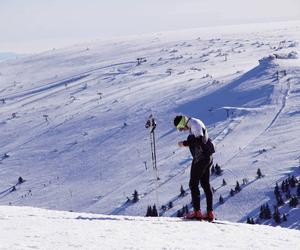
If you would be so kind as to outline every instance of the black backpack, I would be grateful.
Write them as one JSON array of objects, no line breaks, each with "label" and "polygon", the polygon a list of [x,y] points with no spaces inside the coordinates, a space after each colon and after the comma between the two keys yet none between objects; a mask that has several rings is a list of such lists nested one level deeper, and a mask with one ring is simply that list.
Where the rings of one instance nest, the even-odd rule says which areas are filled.
[{"label": "black backpack", "polygon": [[210,156],[215,153],[215,147],[211,139],[209,137],[206,143],[202,143],[201,146],[202,149],[204,154],[207,156]]}]

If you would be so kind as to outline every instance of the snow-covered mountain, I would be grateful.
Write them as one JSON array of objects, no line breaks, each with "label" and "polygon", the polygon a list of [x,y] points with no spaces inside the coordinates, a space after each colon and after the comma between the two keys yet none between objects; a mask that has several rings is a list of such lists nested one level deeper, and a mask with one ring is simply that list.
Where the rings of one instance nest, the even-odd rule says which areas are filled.
[{"label": "snow-covered mountain", "polygon": [[90,249],[101,249],[105,250],[112,249],[147,249],[151,250],[162,249],[185,249],[189,250],[198,249],[265,249],[289,249],[294,250],[299,249],[300,242],[299,237],[300,233],[299,230],[286,229],[278,227],[274,227],[257,225],[251,225],[223,222],[220,224],[213,224],[204,222],[192,221],[183,221],[177,218],[153,218],[104,215],[99,215],[83,213],[76,213],[53,211],[35,208],[27,208],[0,206],[1,232],[1,236],[0,249],[6,250],[31,249]]},{"label": "snow-covered mountain", "polygon": [[[176,114],[181,113],[200,118],[208,125],[210,136],[216,145],[215,163],[219,164],[223,170],[222,177],[211,176],[212,184],[215,190],[214,200],[217,217],[234,222],[245,222],[248,217],[258,218],[260,206],[268,202],[271,209],[276,202],[273,192],[275,185],[291,175],[299,176],[300,137],[299,124],[300,62],[299,57],[300,22],[283,23],[203,29],[155,34],[104,42],[96,42],[46,52],[0,63],[0,205],[22,205],[62,210],[120,215],[145,215],[147,206],[157,203],[155,190],[158,183],[159,207],[173,203],[173,207],[164,212],[162,216],[175,216],[178,210],[191,201],[189,195],[178,197],[181,184],[188,191],[189,167],[191,160],[188,150],[177,147],[177,141],[184,139],[187,134],[181,134],[173,128],[173,119]],[[157,184],[151,164],[149,132],[144,125],[150,113],[154,115],[157,121],[156,137],[159,180]],[[299,205],[291,210],[286,199],[286,204],[280,208],[280,213],[288,213],[288,220],[281,226],[299,229]],[[243,190],[231,197],[229,193],[238,180]],[[136,189],[140,195],[140,200],[135,203],[128,201]],[[263,178],[255,178],[258,167],[262,170]],[[17,183],[19,175],[27,181],[12,188]],[[221,195],[225,201],[224,205],[218,202]],[[272,219],[260,223],[273,224]],[[221,185],[224,178],[228,185]],[[294,187],[292,194],[297,193]]]}]

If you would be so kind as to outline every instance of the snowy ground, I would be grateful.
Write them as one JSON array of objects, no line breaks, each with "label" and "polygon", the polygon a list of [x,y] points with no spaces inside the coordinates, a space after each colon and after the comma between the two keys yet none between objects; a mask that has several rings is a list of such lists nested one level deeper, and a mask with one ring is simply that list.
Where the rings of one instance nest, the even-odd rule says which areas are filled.
[{"label": "snowy ground", "polygon": [[[177,147],[177,141],[187,137],[173,129],[173,117],[179,113],[200,117],[209,126],[209,132],[217,147],[215,162],[219,163],[224,171],[221,177],[212,176],[212,184],[216,190],[214,200],[217,217],[234,222],[245,222],[248,215],[257,218],[260,206],[268,201],[271,208],[274,203],[273,186],[291,174],[299,175],[300,114],[299,110],[300,76],[299,46],[300,22],[283,23],[194,30],[134,37],[126,39],[80,45],[46,52],[0,63],[0,205],[25,205],[53,209],[119,215],[145,215],[147,206],[156,203],[154,174],[151,168],[151,160],[149,135],[144,126],[147,117],[152,113],[157,119],[157,151],[159,174],[159,206],[173,202],[173,208],[165,212],[163,216],[175,216],[178,209],[190,202],[190,196],[178,197],[181,184],[187,189],[191,159],[188,151]],[[300,229],[300,217],[299,206],[290,210],[287,204],[280,209],[288,214],[288,221],[280,224],[284,227]],[[246,178],[249,182],[241,187],[243,191],[230,198],[229,190]],[[136,203],[127,202],[135,189],[140,193],[140,201]],[[20,175],[27,181],[16,187],[16,191],[11,191]],[[259,167],[266,177],[257,180],[256,172]],[[225,205],[218,204],[220,194],[225,198]],[[137,63],[139,57],[145,57],[147,62]],[[223,177],[227,183],[226,187],[221,185]],[[268,56],[276,54],[277,58]],[[274,224],[269,221],[261,223]]]},{"label": "snowy ground", "polygon": [[0,250],[37,249],[90,249],[100,249],[104,250],[119,249],[185,249],[189,250],[196,249],[236,249],[240,250],[261,249],[287,249],[294,250],[299,249],[300,239],[300,232],[297,230],[285,229],[278,227],[238,224],[233,223],[217,224],[196,221],[192,222],[184,221],[174,218],[155,218],[112,216],[78,213],[62,212],[39,209],[35,208],[13,207],[2,206],[0,209],[0,225],[1,237]]}]

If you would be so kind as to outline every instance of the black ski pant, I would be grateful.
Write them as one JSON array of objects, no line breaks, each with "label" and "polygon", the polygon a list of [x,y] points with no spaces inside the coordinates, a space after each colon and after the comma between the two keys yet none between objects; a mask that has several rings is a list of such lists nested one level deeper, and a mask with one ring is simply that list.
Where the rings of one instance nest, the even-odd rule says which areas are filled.
[{"label": "black ski pant", "polygon": [[193,160],[191,168],[189,186],[191,191],[192,203],[193,207],[195,211],[200,210],[200,198],[199,181],[203,189],[206,197],[207,207],[207,212],[212,211],[213,209],[213,195],[209,180],[210,176],[210,168],[212,164],[212,157],[207,157],[202,159],[197,162]]}]

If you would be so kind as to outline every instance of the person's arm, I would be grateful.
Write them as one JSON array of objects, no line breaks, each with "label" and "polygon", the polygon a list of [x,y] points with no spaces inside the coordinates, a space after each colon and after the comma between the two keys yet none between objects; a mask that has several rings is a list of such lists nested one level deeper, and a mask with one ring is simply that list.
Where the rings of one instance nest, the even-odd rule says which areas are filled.
[{"label": "person's arm", "polygon": [[189,147],[193,147],[199,145],[201,145],[203,142],[203,136],[194,137],[196,136],[193,135],[191,135],[187,138],[188,139],[182,142],[183,146]]}]

